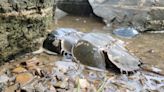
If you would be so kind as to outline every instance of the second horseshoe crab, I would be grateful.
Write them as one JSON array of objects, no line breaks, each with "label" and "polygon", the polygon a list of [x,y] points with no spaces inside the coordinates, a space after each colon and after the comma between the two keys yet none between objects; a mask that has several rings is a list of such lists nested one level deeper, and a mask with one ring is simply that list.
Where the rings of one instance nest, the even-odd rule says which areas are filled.
[{"label": "second horseshoe crab", "polygon": [[73,47],[72,51],[73,57],[74,60],[86,65],[87,65],[100,68],[102,69],[106,69],[108,66],[117,68],[122,72],[132,72],[138,70],[140,67],[141,63],[139,59],[130,53],[126,50],[122,41],[114,38],[108,35],[100,33],[89,33],[85,35],[76,43],[77,44]]}]

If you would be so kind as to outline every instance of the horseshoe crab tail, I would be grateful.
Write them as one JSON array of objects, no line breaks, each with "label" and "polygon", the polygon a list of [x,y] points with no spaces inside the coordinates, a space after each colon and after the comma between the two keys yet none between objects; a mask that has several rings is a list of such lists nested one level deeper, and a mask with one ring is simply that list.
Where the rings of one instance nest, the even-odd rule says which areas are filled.
[{"label": "horseshoe crab tail", "polygon": [[156,70],[154,69],[155,68],[147,65],[143,65],[139,67],[141,68],[141,70],[149,72],[163,76],[164,76],[164,72],[161,71],[163,70],[158,69],[158,71],[156,67]]}]

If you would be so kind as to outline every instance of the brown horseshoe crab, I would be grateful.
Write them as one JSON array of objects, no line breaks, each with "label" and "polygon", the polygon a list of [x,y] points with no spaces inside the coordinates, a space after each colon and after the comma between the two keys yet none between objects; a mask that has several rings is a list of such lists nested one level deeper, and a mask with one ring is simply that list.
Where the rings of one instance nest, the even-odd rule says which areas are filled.
[{"label": "brown horseshoe crab", "polygon": [[72,46],[82,37],[84,33],[76,31],[75,29],[67,28],[60,28],[58,29],[53,31],[49,34],[48,35],[46,39],[44,40],[43,44],[43,48],[48,50],[52,52],[54,52],[58,54],[61,54],[65,56],[70,56],[71,54]]},{"label": "brown horseshoe crab", "polygon": [[103,69],[105,69],[110,66],[110,67],[114,67],[118,69],[122,72],[132,72],[137,70],[141,67],[138,67],[142,64],[141,63],[139,59],[128,52],[125,48],[121,40],[114,39],[114,38],[108,35],[100,33],[89,33],[85,35],[76,43],[77,44],[73,47],[72,51],[73,57],[74,60],[79,62],[85,65],[87,65],[100,68]]}]

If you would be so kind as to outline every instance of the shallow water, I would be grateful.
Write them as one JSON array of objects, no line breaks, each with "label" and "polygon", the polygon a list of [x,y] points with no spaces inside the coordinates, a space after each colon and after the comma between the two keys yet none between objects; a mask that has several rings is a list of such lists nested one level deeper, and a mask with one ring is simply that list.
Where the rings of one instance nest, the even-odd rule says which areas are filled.
[{"label": "shallow water", "polygon": [[140,34],[139,36],[133,39],[127,41],[130,43],[127,46],[129,49],[130,50],[136,54],[144,63],[147,63],[154,66],[159,68],[163,70],[164,70],[164,47],[163,49],[164,43],[164,34]]},{"label": "shallow water", "polygon": [[[164,39],[164,34],[157,34],[145,33],[141,33],[135,37],[131,39],[118,38],[126,42],[127,44],[126,46],[129,51],[133,53],[139,58],[140,58],[142,62],[147,64],[147,65],[162,69],[164,72]],[[54,21],[54,23],[48,27],[50,27],[50,29],[63,28],[73,28],[83,32],[101,32],[110,34],[114,36],[114,37],[118,37],[113,34],[112,33],[113,30],[106,27],[104,23],[99,19],[95,17],[91,16],[78,16],[68,15],[62,18],[57,21]],[[46,62],[46,61],[51,62],[59,60],[61,60],[61,57],[49,55],[41,54],[42,55],[37,55],[38,58],[40,58],[40,60]],[[29,56],[31,57],[25,56],[27,58],[20,59],[14,60],[16,64],[27,59],[29,59],[36,56]],[[1,66],[0,68],[2,69],[5,66]]]}]

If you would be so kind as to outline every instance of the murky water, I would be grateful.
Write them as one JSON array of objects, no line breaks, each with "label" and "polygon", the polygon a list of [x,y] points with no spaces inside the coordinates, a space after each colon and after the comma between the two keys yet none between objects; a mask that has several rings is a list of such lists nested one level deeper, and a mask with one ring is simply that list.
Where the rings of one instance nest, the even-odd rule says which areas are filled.
[{"label": "murky water", "polygon": [[74,16],[68,15],[64,17],[55,22],[54,22],[53,26],[56,28],[65,27],[74,28],[84,32],[88,32],[94,30],[94,29],[101,30],[102,28],[105,24],[102,22],[101,23],[101,19],[96,18],[93,16],[84,16],[82,17],[78,16]]},{"label": "murky water", "polygon": [[133,52],[139,57],[140,57],[143,62],[160,68],[163,70],[164,70],[164,47],[163,49],[164,43],[164,34],[140,34],[139,36],[135,38],[128,41],[129,43],[129,45],[127,45],[129,49]]}]

